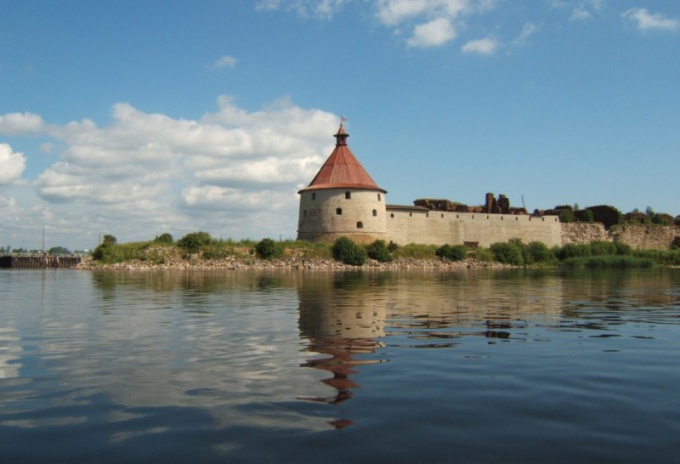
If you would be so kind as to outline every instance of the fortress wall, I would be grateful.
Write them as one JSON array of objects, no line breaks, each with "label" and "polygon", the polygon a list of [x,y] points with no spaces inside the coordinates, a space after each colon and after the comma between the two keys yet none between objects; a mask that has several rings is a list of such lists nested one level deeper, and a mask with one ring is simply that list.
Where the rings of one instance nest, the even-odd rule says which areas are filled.
[{"label": "fortress wall", "polygon": [[523,242],[540,241],[551,247],[561,244],[561,228],[557,216],[536,217],[525,215],[510,215],[429,211],[388,210],[387,219],[387,231],[389,239],[399,244],[420,243],[439,245],[447,244],[454,245],[475,242],[480,246],[487,247],[496,242],[504,242],[514,238],[520,238]]},{"label": "fortress wall", "polygon": [[638,225],[627,224],[625,225],[618,225],[611,229],[609,234],[613,241],[626,243],[635,249],[666,249],[670,248],[676,237],[680,237],[680,226]]},{"label": "fortress wall", "polygon": [[581,244],[597,241],[620,242],[628,245],[635,249],[669,249],[676,238],[680,236],[680,226],[642,225],[627,224],[614,226],[610,231],[606,231],[602,223],[562,223],[562,244],[574,243]]},{"label": "fortress wall", "polygon": [[562,244],[587,244],[596,241],[612,241],[612,238],[608,234],[603,224],[601,223],[562,223],[561,228]]}]

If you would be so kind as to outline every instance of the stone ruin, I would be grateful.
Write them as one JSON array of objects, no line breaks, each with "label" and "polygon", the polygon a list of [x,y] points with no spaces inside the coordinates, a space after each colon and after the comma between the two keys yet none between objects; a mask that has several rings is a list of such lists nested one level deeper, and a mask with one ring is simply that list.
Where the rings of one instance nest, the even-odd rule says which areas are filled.
[{"label": "stone ruin", "polygon": [[413,202],[415,206],[424,207],[432,211],[456,212],[473,213],[523,215],[528,214],[524,207],[514,207],[510,206],[510,201],[506,195],[500,194],[497,200],[493,193],[487,193],[485,197],[485,203],[480,206],[469,206],[458,202],[454,202],[446,199],[417,199]]}]

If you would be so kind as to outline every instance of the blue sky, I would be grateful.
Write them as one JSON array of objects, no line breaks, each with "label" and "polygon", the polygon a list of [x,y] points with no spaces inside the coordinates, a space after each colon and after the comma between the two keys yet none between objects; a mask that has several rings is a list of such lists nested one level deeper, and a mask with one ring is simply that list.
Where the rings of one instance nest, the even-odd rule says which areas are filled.
[{"label": "blue sky", "polygon": [[350,147],[387,195],[389,204],[411,204],[415,198],[445,198],[473,205],[482,204],[486,192],[509,195],[512,205],[544,210],[560,204],[613,205],[625,212],[650,206],[656,211],[680,215],[678,164],[680,157],[680,2],[671,0],[340,0],[64,1],[0,1],[0,246],[40,248],[44,227],[47,247],[93,248],[102,234],[112,234],[124,242],[150,239],[167,231],[178,237],[201,229],[221,238],[295,238],[299,188],[307,185],[330,152],[341,116],[346,116]]}]

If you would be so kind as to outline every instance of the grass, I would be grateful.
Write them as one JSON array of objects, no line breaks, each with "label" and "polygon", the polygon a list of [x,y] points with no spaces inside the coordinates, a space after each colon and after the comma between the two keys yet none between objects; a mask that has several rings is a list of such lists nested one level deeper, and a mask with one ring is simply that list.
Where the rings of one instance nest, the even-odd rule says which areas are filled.
[{"label": "grass", "polygon": [[598,255],[600,256],[580,257],[574,257],[568,258],[561,262],[561,266],[574,269],[647,269],[655,266],[655,262],[651,259],[647,258],[643,258],[627,255]]}]

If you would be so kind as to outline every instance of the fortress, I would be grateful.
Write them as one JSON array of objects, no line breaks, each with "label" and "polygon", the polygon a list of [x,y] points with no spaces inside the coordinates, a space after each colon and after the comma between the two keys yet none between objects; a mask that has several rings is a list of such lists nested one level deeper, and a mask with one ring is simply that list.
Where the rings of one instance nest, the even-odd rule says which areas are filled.
[{"label": "fortress", "polygon": [[402,245],[413,243],[440,245],[446,244],[490,247],[493,243],[519,238],[524,242],[539,241],[550,247],[561,245],[561,228],[558,216],[541,216],[529,215],[524,208],[511,208],[508,199],[502,194],[497,201],[492,194],[487,194],[485,206],[470,207],[445,200],[416,200],[413,205],[390,205],[386,203],[387,191],[379,187],[366,171],[347,145],[348,135],[341,124],[335,137],[336,146],[310,184],[300,191],[300,203],[297,240],[332,242],[345,235],[357,243],[369,243],[379,239]]}]

